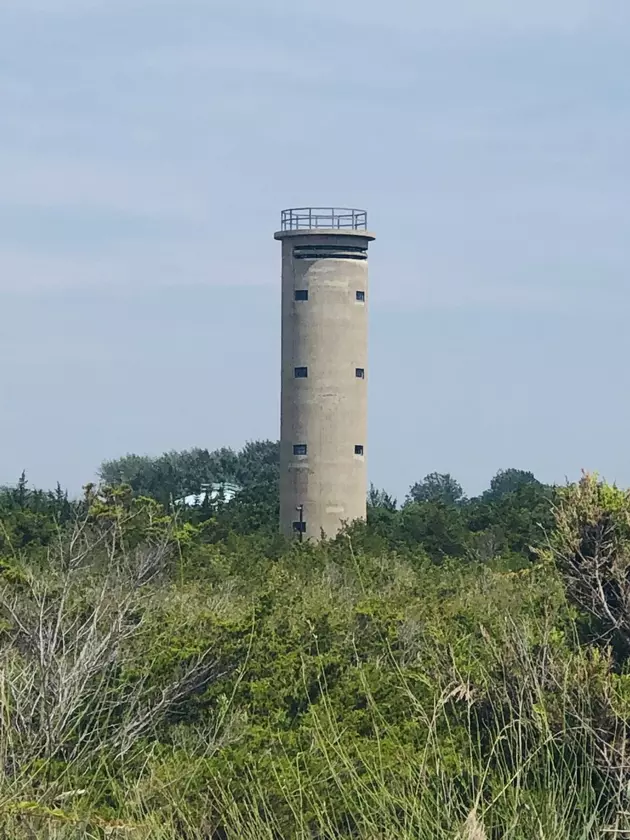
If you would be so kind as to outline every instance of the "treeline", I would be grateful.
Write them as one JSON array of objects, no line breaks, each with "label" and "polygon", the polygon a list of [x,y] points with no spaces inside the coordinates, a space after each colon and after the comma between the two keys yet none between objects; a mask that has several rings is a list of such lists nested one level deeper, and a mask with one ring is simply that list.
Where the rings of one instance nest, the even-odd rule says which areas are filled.
[{"label": "treeline", "polygon": [[[393,550],[406,555],[421,549],[436,563],[448,557],[494,562],[498,560],[515,569],[532,560],[552,527],[555,488],[539,482],[531,472],[508,468],[495,474],[488,489],[477,497],[467,498],[460,484],[449,474],[432,473],[413,485],[402,502],[372,485],[367,498],[368,522],[350,524],[348,531],[356,545],[372,551]],[[277,537],[279,509],[279,443],[270,441],[254,441],[239,451],[226,448],[210,451],[199,448],[181,452],[173,451],[158,457],[130,455],[103,463],[98,474],[104,487],[128,487],[135,498],[150,498],[162,505],[166,513],[174,513],[176,501],[190,494],[200,494],[203,487],[212,483],[233,482],[243,488],[230,502],[204,500],[197,506],[177,509],[178,520],[204,526],[204,540],[216,543],[233,536],[255,536],[273,541]],[[85,514],[86,499],[71,500],[59,486],[53,491],[31,489],[24,474],[15,487],[0,488],[0,511],[5,521],[5,533],[0,540],[18,547],[33,543],[46,544],[55,535],[59,526]],[[87,495],[95,488],[88,485]]]},{"label": "treeline", "polygon": [[[351,527],[352,536],[362,544],[376,549],[407,551],[422,547],[434,561],[446,557],[467,557],[490,561],[496,558],[517,565],[531,559],[536,548],[541,545],[552,523],[551,503],[555,488],[540,483],[531,472],[508,468],[497,473],[487,490],[479,497],[467,498],[457,480],[448,474],[433,473],[413,485],[401,504],[385,491],[372,486],[368,495],[368,525],[356,524]],[[103,482],[112,486],[129,485],[136,494],[153,498],[169,509],[175,499],[200,492],[202,486],[216,482],[236,482],[244,489],[229,505],[207,505],[183,513],[191,522],[208,522],[207,539],[224,539],[230,533],[272,535],[276,533],[279,513],[279,444],[271,441],[250,442],[239,452],[224,448],[211,452],[201,449],[168,453],[156,458],[132,455],[102,464],[100,475]]]},{"label": "treeline", "polygon": [[[421,548],[434,562],[446,558],[466,558],[487,562],[498,558],[516,568],[534,558],[553,525],[553,502],[558,488],[541,483],[531,472],[518,469],[499,470],[481,496],[468,498],[457,480],[449,474],[432,473],[412,485],[402,502],[372,485],[367,496],[367,522],[350,523],[346,531],[356,544],[373,551],[388,550],[409,553]],[[210,451],[199,448],[181,452],[173,451],[158,457],[131,455],[102,463],[99,473],[102,488],[123,489],[136,499],[147,498],[158,502],[167,514],[176,513],[179,521],[203,526],[204,540],[217,543],[233,535],[272,539],[277,536],[279,508],[279,443],[270,441],[248,442],[240,452],[227,448]],[[24,473],[15,486],[0,487],[0,509],[5,531],[0,536],[0,543],[17,547],[48,544],[62,526],[84,517],[97,488],[87,484],[83,498],[71,499],[59,485],[52,491],[30,488]],[[231,500],[203,498],[202,487],[221,482],[236,483],[243,489]],[[191,507],[176,506],[176,501],[188,495],[201,495],[201,503]]]}]

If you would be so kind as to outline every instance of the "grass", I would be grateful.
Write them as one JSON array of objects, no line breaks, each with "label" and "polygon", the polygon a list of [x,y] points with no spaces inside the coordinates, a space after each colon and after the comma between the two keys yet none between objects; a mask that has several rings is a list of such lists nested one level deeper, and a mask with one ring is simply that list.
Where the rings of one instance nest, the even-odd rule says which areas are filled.
[{"label": "grass", "polygon": [[246,545],[205,547],[183,556],[167,536],[120,540],[120,523],[66,534],[44,559],[15,556],[0,593],[0,838],[74,840],[78,838],[280,840],[582,840],[630,837],[626,732],[629,704],[625,677],[605,649],[580,644],[576,620],[555,570],[544,563],[522,573],[496,571],[479,564],[413,562],[390,555],[354,555],[350,545],[325,546],[268,558],[248,558]]}]

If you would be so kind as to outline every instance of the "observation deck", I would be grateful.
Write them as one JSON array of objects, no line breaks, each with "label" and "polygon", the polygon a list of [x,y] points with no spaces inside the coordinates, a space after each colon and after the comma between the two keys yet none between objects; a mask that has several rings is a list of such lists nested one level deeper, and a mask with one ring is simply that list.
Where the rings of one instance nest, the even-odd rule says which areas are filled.
[{"label": "observation deck", "polygon": [[361,236],[369,240],[375,239],[367,230],[367,211],[354,208],[322,207],[301,207],[283,210],[281,214],[281,229],[275,235],[276,240],[306,234]]}]

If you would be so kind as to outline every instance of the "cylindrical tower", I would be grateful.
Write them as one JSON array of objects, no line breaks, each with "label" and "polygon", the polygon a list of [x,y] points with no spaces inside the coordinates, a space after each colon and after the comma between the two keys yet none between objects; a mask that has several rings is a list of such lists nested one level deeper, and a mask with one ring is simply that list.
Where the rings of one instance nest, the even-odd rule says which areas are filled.
[{"label": "cylindrical tower", "polygon": [[366,517],[367,471],[367,450],[368,244],[375,237],[367,231],[367,212],[342,208],[299,208],[283,211],[281,229],[274,237],[282,242],[282,363],[280,524],[282,533],[307,538],[333,537],[344,523]]}]

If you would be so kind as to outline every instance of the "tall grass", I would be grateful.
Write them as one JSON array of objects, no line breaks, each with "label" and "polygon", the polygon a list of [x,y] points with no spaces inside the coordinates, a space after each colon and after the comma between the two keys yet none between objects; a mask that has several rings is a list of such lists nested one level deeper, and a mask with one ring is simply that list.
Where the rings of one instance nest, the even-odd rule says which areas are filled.
[{"label": "tall grass", "polygon": [[[241,546],[233,559],[224,548],[207,552],[205,573],[187,577],[170,536],[129,546],[114,529],[91,530],[82,524],[39,564],[17,557],[0,593],[0,836],[16,840],[89,838],[267,840],[387,840],[576,840],[629,837],[625,683],[604,652],[581,646],[556,573],[542,566],[522,575],[487,569],[411,566],[394,557],[354,557],[350,548],[318,549],[270,563],[264,592],[249,592]],[[272,634],[294,634],[304,706],[287,727],[256,709],[251,686],[280,687],[290,660],[265,648]],[[231,657],[214,645],[219,631],[235,647]]]}]

